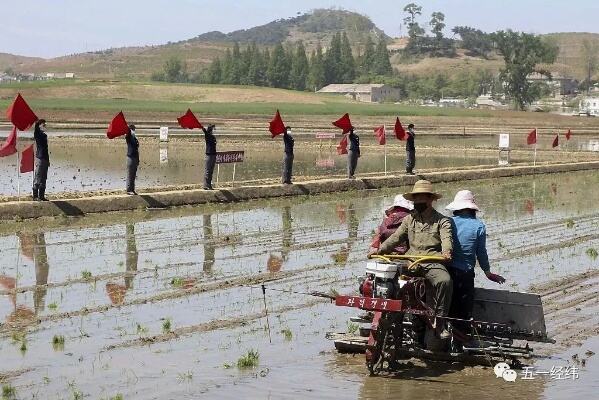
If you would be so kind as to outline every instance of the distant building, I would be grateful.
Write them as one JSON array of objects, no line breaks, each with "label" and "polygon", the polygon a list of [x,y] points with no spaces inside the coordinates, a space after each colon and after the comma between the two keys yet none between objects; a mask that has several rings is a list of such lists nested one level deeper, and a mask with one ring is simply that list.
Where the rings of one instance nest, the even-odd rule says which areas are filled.
[{"label": "distant building", "polygon": [[552,90],[554,97],[567,95],[573,95],[577,93],[579,84],[578,80],[562,75],[558,73],[551,73],[552,77],[551,79],[544,75],[535,72],[527,76],[527,80],[530,82],[535,82],[544,83],[548,85]]},{"label": "distant building", "polygon": [[331,84],[319,90],[318,93],[326,93],[343,95],[357,101],[366,102],[379,102],[388,101],[395,102],[400,100],[400,90],[384,84]]},{"label": "distant building", "polygon": [[476,106],[477,108],[486,109],[503,109],[507,108],[507,106],[495,100],[489,95],[482,95],[478,97],[477,97],[475,101]]},{"label": "distant building", "polygon": [[461,108],[465,108],[466,106],[466,99],[456,98],[441,98],[438,103],[439,107],[448,107]]},{"label": "distant building", "polygon": [[579,104],[579,112],[583,113],[587,113],[588,115],[599,116],[599,97],[586,97],[581,100]]},{"label": "distant building", "polygon": [[0,83],[8,83],[16,81],[18,79],[15,77],[4,73],[0,73]]}]

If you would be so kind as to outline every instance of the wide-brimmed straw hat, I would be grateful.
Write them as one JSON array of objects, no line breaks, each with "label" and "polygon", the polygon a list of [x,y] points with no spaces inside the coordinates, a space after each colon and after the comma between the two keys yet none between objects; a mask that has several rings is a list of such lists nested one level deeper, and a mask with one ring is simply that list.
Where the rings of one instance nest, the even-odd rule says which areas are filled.
[{"label": "wide-brimmed straw hat", "polygon": [[446,207],[447,210],[454,211],[469,209],[477,211],[481,211],[480,210],[476,203],[474,194],[468,190],[460,190],[455,196],[454,200],[449,204]]},{"label": "wide-brimmed straw hat", "polygon": [[429,194],[433,196],[437,200],[443,197],[438,193],[433,191],[432,182],[425,180],[418,180],[414,185],[412,191],[404,194],[403,197],[408,200],[413,201],[414,199],[414,195],[419,194]]},{"label": "wide-brimmed straw hat", "polygon": [[393,204],[386,209],[390,209],[395,207],[399,207],[412,211],[414,208],[413,202],[408,200],[402,195],[400,195],[402,194],[395,196]]}]

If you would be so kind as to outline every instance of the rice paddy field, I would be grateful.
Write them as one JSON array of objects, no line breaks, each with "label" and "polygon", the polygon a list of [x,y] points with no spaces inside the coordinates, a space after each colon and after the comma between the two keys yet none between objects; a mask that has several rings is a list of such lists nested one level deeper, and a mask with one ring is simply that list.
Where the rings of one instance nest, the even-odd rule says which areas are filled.
[{"label": "rice paddy field", "polygon": [[[508,279],[503,290],[539,292],[543,301],[548,332],[556,341],[555,345],[534,343],[535,352],[543,357],[533,363],[538,370],[577,366],[578,379],[557,380],[548,375],[512,382],[496,378],[492,368],[416,362],[392,376],[370,377],[362,355],[338,355],[326,333],[347,331],[352,310],[333,306],[328,300],[303,294],[315,291],[330,293],[356,293],[357,279],[364,274],[365,258],[373,231],[396,193],[409,188],[215,205],[3,223],[0,227],[0,376],[4,398],[33,399],[124,399],[269,398],[370,399],[402,396],[412,399],[498,397],[537,399],[594,398],[598,388],[599,312],[599,214],[594,200],[599,196],[599,176],[596,171],[437,185],[444,198],[435,206],[441,211],[459,189],[472,189],[484,211],[492,269]],[[476,286],[497,287],[478,272]]]}]

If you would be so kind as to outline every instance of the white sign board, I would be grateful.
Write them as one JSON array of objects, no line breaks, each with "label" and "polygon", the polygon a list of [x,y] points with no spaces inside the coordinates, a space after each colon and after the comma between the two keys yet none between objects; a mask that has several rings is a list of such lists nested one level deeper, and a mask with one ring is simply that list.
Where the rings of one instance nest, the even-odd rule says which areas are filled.
[{"label": "white sign board", "polygon": [[499,137],[499,148],[502,149],[509,149],[510,147],[510,135],[508,134],[500,134]]},{"label": "white sign board", "polygon": [[163,164],[167,164],[168,162],[168,149],[166,148],[160,148],[160,163]]},{"label": "white sign board", "polygon": [[168,142],[168,136],[169,128],[167,127],[160,127],[160,141],[163,142]]},{"label": "white sign board", "polygon": [[333,132],[319,132],[317,133],[316,134],[316,139],[334,139],[335,137],[335,133]]}]

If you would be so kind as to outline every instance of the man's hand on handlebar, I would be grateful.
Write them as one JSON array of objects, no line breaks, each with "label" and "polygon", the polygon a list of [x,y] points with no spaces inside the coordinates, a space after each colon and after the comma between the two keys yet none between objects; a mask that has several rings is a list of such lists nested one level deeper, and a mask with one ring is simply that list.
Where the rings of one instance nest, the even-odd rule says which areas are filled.
[{"label": "man's hand on handlebar", "polygon": [[374,255],[378,255],[378,250],[375,248],[370,248],[368,253],[367,256],[368,259],[372,258]]},{"label": "man's hand on handlebar", "polygon": [[443,251],[442,256],[445,260],[446,261],[451,261],[452,259],[452,257],[451,252],[444,252]]}]

